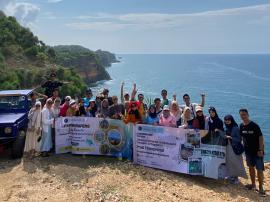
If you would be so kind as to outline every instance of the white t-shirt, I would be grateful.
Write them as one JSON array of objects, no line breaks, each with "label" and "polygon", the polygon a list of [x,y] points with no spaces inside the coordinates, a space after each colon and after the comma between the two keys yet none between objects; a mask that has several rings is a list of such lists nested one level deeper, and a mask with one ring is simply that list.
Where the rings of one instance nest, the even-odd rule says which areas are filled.
[{"label": "white t-shirt", "polygon": [[180,107],[183,111],[185,107],[189,107],[191,111],[191,117],[192,119],[196,117],[196,111],[195,110],[198,105],[199,107],[199,104],[197,103],[191,103],[189,106],[185,105],[180,105]]}]

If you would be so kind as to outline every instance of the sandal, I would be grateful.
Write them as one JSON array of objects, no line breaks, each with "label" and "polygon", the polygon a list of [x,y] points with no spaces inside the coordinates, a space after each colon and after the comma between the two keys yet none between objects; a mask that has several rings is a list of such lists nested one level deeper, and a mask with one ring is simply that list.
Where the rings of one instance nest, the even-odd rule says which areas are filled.
[{"label": "sandal", "polygon": [[256,187],[255,186],[251,184],[247,184],[246,186],[245,184],[245,188],[247,188],[249,190],[256,190]]}]

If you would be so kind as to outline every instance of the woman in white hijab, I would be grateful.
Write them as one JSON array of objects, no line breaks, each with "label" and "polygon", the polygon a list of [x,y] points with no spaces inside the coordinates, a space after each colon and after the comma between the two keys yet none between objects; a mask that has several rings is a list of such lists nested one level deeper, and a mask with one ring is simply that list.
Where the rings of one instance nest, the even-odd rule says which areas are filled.
[{"label": "woman in white hijab", "polygon": [[28,124],[28,128],[26,138],[24,151],[29,154],[29,157],[34,157],[35,153],[39,151],[38,144],[38,138],[40,137],[41,129],[41,103],[42,102],[38,101],[34,104],[36,105],[29,111],[28,117],[29,121]]},{"label": "woman in white hijab", "polygon": [[54,120],[52,108],[53,103],[52,99],[48,99],[46,102],[46,104],[43,109],[42,112],[42,131],[41,148],[42,156],[45,157],[49,156],[49,152],[52,148],[52,126],[54,122]]}]

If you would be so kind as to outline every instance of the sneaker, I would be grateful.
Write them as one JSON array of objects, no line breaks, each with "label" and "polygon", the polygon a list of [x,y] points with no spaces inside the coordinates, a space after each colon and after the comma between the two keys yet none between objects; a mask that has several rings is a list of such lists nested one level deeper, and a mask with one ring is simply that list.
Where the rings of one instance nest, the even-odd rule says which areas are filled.
[{"label": "sneaker", "polygon": [[262,189],[259,190],[259,195],[262,197],[266,197],[267,196],[265,191]]}]

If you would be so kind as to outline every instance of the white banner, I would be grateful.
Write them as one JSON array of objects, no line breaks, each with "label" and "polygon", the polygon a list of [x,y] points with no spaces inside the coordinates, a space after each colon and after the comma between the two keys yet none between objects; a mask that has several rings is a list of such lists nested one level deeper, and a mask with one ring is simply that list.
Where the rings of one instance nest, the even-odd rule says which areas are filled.
[{"label": "white banner", "polygon": [[150,167],[194,175],[201,175],[206,177],[218,179],[219,178],[224,178],[225,174],[225,148],[222,144],[222,137],[218,137],[205,131],[198,131],[187,129],[173,128],[157,126],[145,125],[139,124],[134,128],[133,139],[133,151],[134,163]]},{"label": "white banner", "polygon": [[63,153],[71,152],[74,154],[80,154],[103,155],[116,156],[131,159],[132,157],[132,140],[133,124],[124,124],[121,120],[103,119],[94,118],[86,117],[61,117],[56,120],[56,154]]}]

